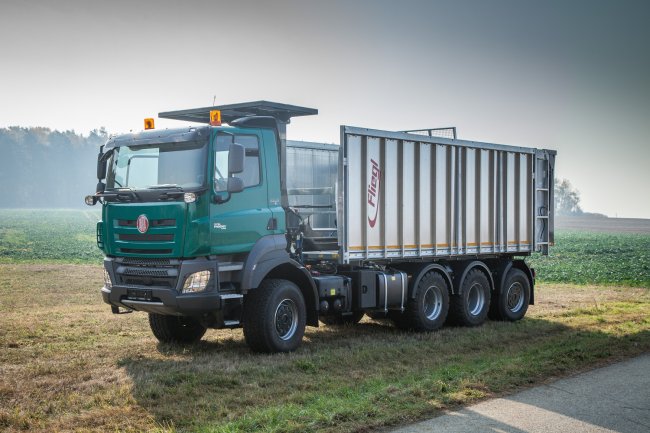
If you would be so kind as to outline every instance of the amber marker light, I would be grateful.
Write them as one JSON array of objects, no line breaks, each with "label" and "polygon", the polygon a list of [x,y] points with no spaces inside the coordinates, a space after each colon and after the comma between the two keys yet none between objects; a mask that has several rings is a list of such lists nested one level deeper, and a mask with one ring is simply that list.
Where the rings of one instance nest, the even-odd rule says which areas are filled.
[{"label": "amber marker light", "polygon": [[221,114],[220,110],[211,110],[210,113],[210,125],[215,126],[221,126]]},{"label": "amber marker light", "polygon": [[155,128],[154,123],[154,119],[152,118],[145,118],[144,121],[144,129],[146,130],[153,129]]}]

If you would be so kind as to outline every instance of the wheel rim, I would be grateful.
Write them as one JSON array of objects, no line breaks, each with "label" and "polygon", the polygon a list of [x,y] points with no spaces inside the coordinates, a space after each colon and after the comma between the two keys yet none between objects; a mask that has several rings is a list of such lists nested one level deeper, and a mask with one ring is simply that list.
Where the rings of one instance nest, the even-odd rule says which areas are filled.
[{"label": "wheel rim", "polygon": [[508,310],[514,313],[520,311],[523,306],[524,302],[523,287],[520,282],[515,282],[509,286],[506,294],[506,298],[507,306]]},{"label": "wheel rim", "polygon": [[434,320],[438,318],[442,312],[443,298],[440,287],[435,286],[431,286],[427,288],[424,296],[423,307],[425,317],[429,320]]},{"label": "wheel rim", "polygon": [[468,305],[469,314],[473,316],[479,315],[482,311],[484,307],[485,303],[485,294],[482,285],[478,283],[474,283],[469,289],[467,301]]},{"label": "wheel rim", "polygon": [[298,325],[298,310],[295,302],[290,299],[285,299],[277,306],[275,314],[275,327],[278,337],[283,340],[288,340],[292,338],[296,332]]}]

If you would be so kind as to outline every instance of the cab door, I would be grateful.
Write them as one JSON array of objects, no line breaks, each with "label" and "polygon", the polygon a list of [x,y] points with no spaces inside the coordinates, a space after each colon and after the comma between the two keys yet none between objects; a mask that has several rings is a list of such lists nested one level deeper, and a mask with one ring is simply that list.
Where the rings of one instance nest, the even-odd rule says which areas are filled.
[{"label": "cab door", "polygon": [[[211,250],[213,254],[225,254],[249,252],[257,240],[263,236],[273,233],[273,227],[268,224],[273,217],[268,205],[268,198],[266,172],[262,134],[257,129],[243,130],[233,129],[226,132],[218,131],[213,138],[212,148],[213,172],[212,195],[228,201],[221,203],[211,200],[210,218]],[[245,147],[244,171],[235,175],[243,180],[244,188],[241,192],[230,194],[226,191],[228,172],[228,151],[233,141]]]}]

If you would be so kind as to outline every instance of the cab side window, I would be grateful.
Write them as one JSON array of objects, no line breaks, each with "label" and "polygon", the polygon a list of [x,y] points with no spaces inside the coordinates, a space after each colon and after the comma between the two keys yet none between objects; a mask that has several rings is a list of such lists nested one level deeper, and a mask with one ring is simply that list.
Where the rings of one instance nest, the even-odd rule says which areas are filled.
[{"label": "cab side window", "polygon": [[[245,149],[244,171],[235,175],[243,180],[245,188],[255,186],[260,184],[259,141],[257,135],[247,135],[237,134],[234,138],[235,143],[242,145]],[[232,144],[232,135],[220,134],[217,137],[215,161],[215,191],[219,192],[227,190],[228,165],[228,153],[230,144]]]}]

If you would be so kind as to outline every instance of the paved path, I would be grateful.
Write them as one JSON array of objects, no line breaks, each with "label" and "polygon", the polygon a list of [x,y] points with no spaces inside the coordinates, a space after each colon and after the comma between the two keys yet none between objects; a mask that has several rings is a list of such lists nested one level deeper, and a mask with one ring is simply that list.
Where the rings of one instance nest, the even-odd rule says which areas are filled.
[{"label": "paved path", "polygon": [[494,399],[470,406],[458,411],[450,412],[433,419],[398,429],[394,433],[449,432],[458,433],[471,432],[544,433],[572,433],[593,432],[650,433],[650,353],[636,358],[527,390],[505,398]]}]

